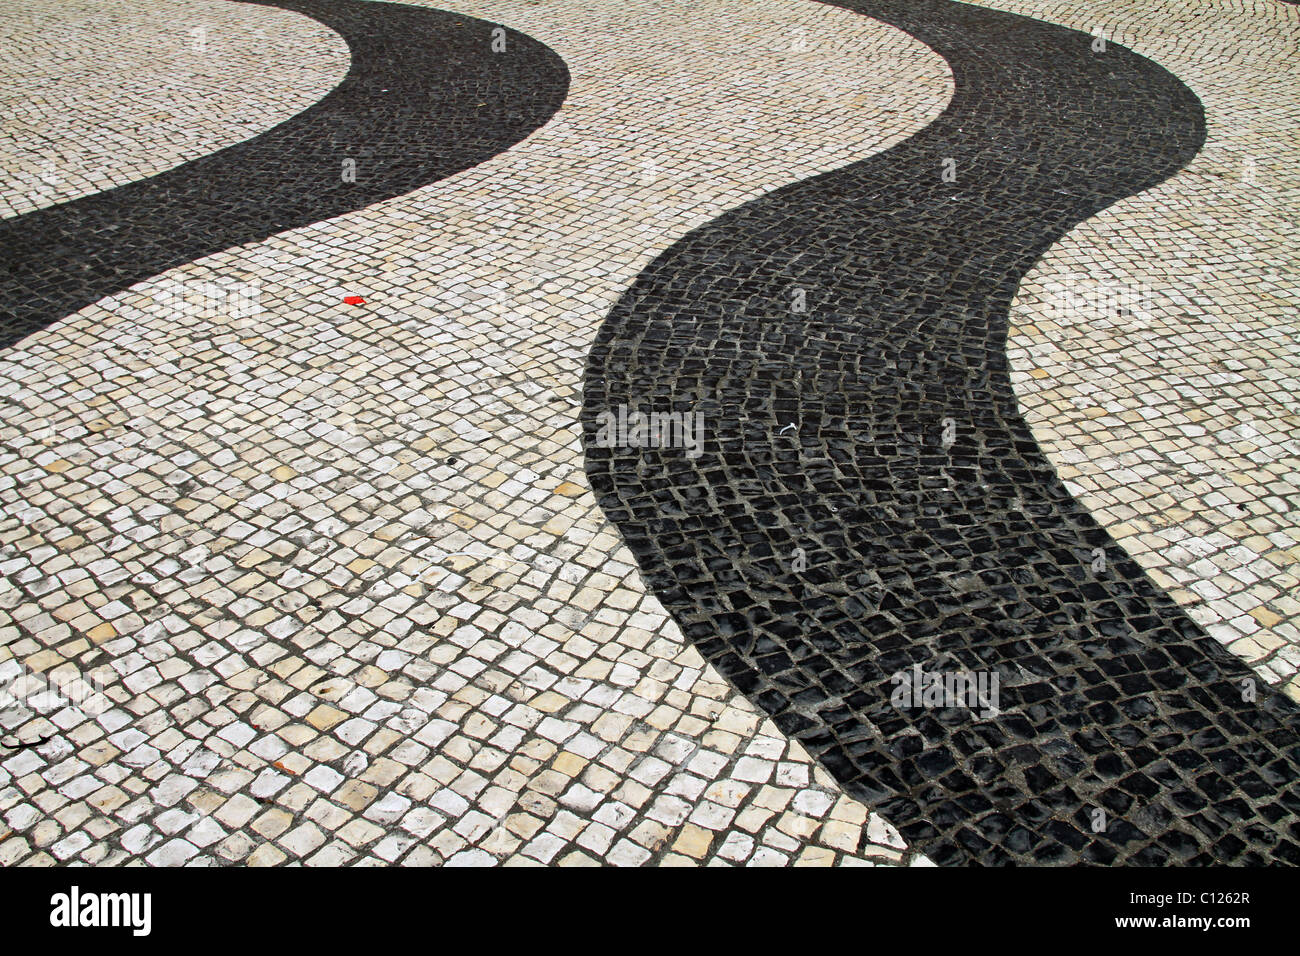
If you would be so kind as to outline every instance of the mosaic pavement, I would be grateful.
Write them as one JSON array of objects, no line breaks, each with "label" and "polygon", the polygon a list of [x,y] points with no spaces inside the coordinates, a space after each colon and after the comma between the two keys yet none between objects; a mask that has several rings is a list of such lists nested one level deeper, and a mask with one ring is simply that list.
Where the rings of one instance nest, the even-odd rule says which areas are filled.
[{"label": "mosaic pavement", "polygon": [[[974,862],[1297,862],[1296,707],[1271,684],[1294,693],[1296,382],[1293,142],[1297,8],[1277,3],[844,3],[554,3],[478,0],[418,6],[327,0],[59,4],[24,0],[0,16],[13,104],[3,129],[4,351],[0,356],[0,681],[0,863],[821,865]],[[888,676],[915,663],[997,673],[1002,694],[987,711],[889,707]],[[672,449],[600,447],[598,412],[620,405],[670,410],[703,412],[697,444]]]}]

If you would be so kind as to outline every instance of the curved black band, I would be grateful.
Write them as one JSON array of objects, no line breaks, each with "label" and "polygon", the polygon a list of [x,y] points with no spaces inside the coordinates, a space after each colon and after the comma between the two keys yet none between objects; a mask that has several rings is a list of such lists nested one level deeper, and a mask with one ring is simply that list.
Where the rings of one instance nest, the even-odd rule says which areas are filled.
[{"label": "curved black band", "polygon": [[[568,90],[568,68],[553,50],[523,34],[466,16],[404,5],[353,0],[248,0],[308,15],[340,34],[350,47],[351,63],[344,81],[316,104],[258,136],[144,180],[0,221],[0,348],[103,297],[199,257],[356,210],[405,193],[475,165],[517,143],[548,120],[560,106]],[[355,161],[355,182],[344,176],[343,163]]]},{"label": "curved black band", "polygon": [[[1055,25],[945,0],[846,0],[836,4],[897,26],[941,53],[954,71],[956,96],[935,123],[876,157],[772,192],[688,234],[648,266],[607,317],[588,361],[583,419],[588,474],[602,506],[635,552],[649,585],[707,659],[819,759],[850,792],[872,805],[937,862],[1298,862],[1298,707],[1264,687],[1251,699],[1254,673],[1200,630],[1069,496],[1019,414],[1004,350],[1010,304],[1023,274],[1067,229],[1118,199],[1159,183],[1192,159],[1206,136],[1201,103],[1176,77],[1131,51]],[[1001,715],[890,703],[914,664],[929,672],[997,672]],[[619,408],[702,413],[703,449],[622,446],[601,426]]]}]

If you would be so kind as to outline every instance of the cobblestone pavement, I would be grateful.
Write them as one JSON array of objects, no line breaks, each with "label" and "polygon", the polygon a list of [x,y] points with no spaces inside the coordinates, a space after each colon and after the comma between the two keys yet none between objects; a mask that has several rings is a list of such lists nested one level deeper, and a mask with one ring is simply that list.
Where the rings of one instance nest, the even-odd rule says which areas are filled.
[{"label": "cobblestone pavement", "polygon": [[[422,4],[18,1],[1,13],[7,121],[0,132],[6,347],[0,352],[0,863],[923,865],[935,860],[1293,859],[1295,732],[1263,728],[1261,714],[1292,723],[1292,707],[1263,687],[1234,723],[1215,675],[1251,674],[1183,617],[1143,571],[1268,683],[1288,681],[1294,561],[1294,263],[1280,236],[1297,209],[1287,128],[1293,128],[1296,8],[1215,0],[1188,11],[1147,0],[1070,5],[1002,0],[955,15],[953,4],[861,4],[857,10],[803,0],[586,2],[474,0]],[[658,255],[685,235],[711,235],[738,207],[786,202],[861,167],[924,156],[925,175],[909,170],[879,185],[877,207],[892,208],[921,187],[978,193],[988,141],[1015,142],[1003,169],[1035,186],[1059,141],[1033,138],[1039,117],[1003,110],[997,132],[944,124],[994,102],[1033,102],[1033,89],[1054,91],[1064,114],[1083,97],[1097,155],[1126,155],[1079,214],[1079,196],[1046,206],[1061,223],[1019,223],[1042,255],[1017,289],[998,287],[1011,327],[1000,408],[1015,400],[1061,484],[1050,495],[1131,593],[1122,611],[1139,630],[1149,617],[1169,662],[1151,673],[1158,686],[1190,668],[1198,717],[1190,709],[1159,727],[1141,711],[1144,687],[1102,680],[1070,729],[1108,788],[1060,787],[1069,758],[1029,679],[1003,682],[1002,714],[881,722],[888,751],[879,768],[914,759],[926,780],[863,787],[792,712],[749,684],[716,645],[737,640],[733,615],[716,616],[707,577],[738,605],[726,530],[697,522],[681,541],[660,537],[677,564],[686,540],[707,542],[688,601],[651,573],[645,586],[646,538],[588,487],[580,417],[583,370],[601,325],[643,290]],[[972,46],[1004,62],[1017,42],[1037,56],[1061,31],[1027,22],[1020,31],[978,39],[991,7],[1109,36],[1122,83],[1133,83],[1149,105],[1204,104],[1205,148],[1160,128],[1132,128],[1059,58],[1021,84],[1021,101],[976,78]],[[1005,589],[974,590],[954,560],[946,619],[888,599],[888,563],[855,567],[848,592],[806,547],[808,579],[845,608],[875,604],[903,626],[877,667],[930,645],[963,612],[1002,640]],[[704,417],[705,466],[771,411],[785,415],[831,369],[796,357],[833,284],[809,285],[798,334],[721,338],[710,355],[728,357],[738,345],[782,345],[759,379],[772,384],[757,406],[721,433],[724,416]],[[740,238],[719,287],[689,285],[697,270],[681,270],[684,316],[718,307],[765,274],[755,249],[854,231],[858,209],[828,223],[799,210]],[[462,53],[423,96],[485,71],[514,78],[448,105],[431,124],[411,89],[363,66]],[[1076,306],[1101,278],[1149,283],[1171,332]],[[960,216],[894,276],[925,276],[973,229]],[[1204,413],[1247,421],[1268,441],[1191,442]],[[973,784],[951,801],[936,794],[931,764],[956,751]],[[918,383],[958,364],[926,350],[959,340],[946,328],[908,357]],[[1233,149],[1258,155],[1258,189],[1242,198],[1223,177]],[[650,523],[701,515],[704,498],[654,495]],[[1026,504],[1042,491],[1008,470],[1028,514],[1005,530],[1024,539],[1047,512]],[[707,506],[732,515],[750,488],[712,484]],[[1230,249],[1232,222],[1265,249],[1247,269]],[[821,609],[776,630],[781,642],[815,638]],[[742,610],[792,611],[785,597],[753,586]],[[1178,356],[1176,369],[1142,365],[1148,335]],[[1024,189],[999,192],[985,213],[1023,214]],[[1084,544],[1058,540],[1050,559],[1089,562]],[[865,245],[836,247],[837,268],[854,275]],[[1085,655],[1119,641],[1109,612],[1100,638],[1082,644]],[[788,256],[779,281],[828,267]],[[1110,833],[1073,846],[1102,809]],[[1198,237],[1189,263],[1169,252],[1189,229]],[[64,240],[14,253],[56,223]],[[1219,319],[1190,324],[1178,294]],[[686,379],[698,373],[691,357],[665,352]],[[97,278],[67,268],[92,249]],[[843,739],[853,760],[872,748],[851,733]],[[604,449],[587,448],[597,486]]]},{"label": "cobblestone pavement", "polygon": [[158,6],[68,0],[57,5],[46,0],[12,0],[3,11],[6,62],[2,98],[0,213],[7,218],[152,176],[241,141],[307,109],[343,79],[350,61],[344,38],[319,22],[279,9],[204,0],[177,0],[162,14]]},{"label": "cobblestone pavement", "polygon": [[313,106],[259,135],[146,179],[0,221],[0,241],[8,251],[0,325],[0,344],[7,344],[108,295],[198,257],[379,202],[473,166],[525,137],[557,110],[567,87],[567,72],[556,54],[537,42],[476,19],[403,5],[388,5],[382,18],[362,0],[277,0],[280,5],[320,17],[348,41],[352,61],[344,80]]},{"label": "cobblestone pavement", "polygon": [[[703,654],[846,784],[940,862],[1300,862],[1291,827],[1299,803],[1300,709],[1279,694],[1259,691],[1246,665],[1196,629],[1079,508],[1039,454],[1013,399],[1004,350],[1007,307],[1021,275],[1066,229],[1119,198],[1160,182],[1191,160],[1205,140],[1201,103],[1176,76],[1112,43],[1100,50],[1090,35],[969,5],[885,2],[845,4],[906,29],[942,53],[957,74],[956,93],[944,116],[880,156],[769,194],[694,231],[654,261],[613,310],[592,351],[584,408],[589,473],[603,507],[625,535],[648,578]],[[910,671],[997,674],[1001,701],[975,714],[957,707],[900,706],[890,685]],[[601,439],[600,419],[616,408],[689,414],[711,424],[702,447]]]},{"label": "cobblestone pavement", "polygon": [[[650,595],[586,487],[575,413],[583,360],[600,320],[668,233],[680,233],[765,190],[859,159],[912,134],[943,108],[952,87],[944,61],[898,30],[816,4],[757,4],[739,21],[728,4],[645,3],[599,9],[467,4],[477,17],[505,22],[559,53],[572,76],[563,111],[523,144],[437,186],[182,267],[26,338],[7,354],[6,562],[9,666],[105,675],[113,708],[97,720],[6,711],[16,752],[4,762],[5,861],[283,862],[550,862],[889,863],[914,859],[891,826],[854,801],[696,655]],[[844,52],[833,70],[802,40],[827,36]],[[202,284],[256,286],[233,306]]]},{"label": "cobblestone pavement", "polygon": [[1152,4],[1064,4],[1005,4],[1001,7],[1086,30],[1097,29],[1175,72],[1200,97],[1207,115],[1207,143],[1191,163],[1165,183],[1089,219],[1051,249],[1022,283],[1013,309],[1009,348],[1017,393],[1036,438],[1080,502],[1210,634],[1248,661],[1266,679],[1300,699],[1300,482],[1295,464],[1300,456],[1300,252],[1294,239],[1299,229],[1300,82],[1293,67],[1300,55],[1300,19],[1294,6],[1266,3],[1160,4],[1166,29],[1147,29]]}]

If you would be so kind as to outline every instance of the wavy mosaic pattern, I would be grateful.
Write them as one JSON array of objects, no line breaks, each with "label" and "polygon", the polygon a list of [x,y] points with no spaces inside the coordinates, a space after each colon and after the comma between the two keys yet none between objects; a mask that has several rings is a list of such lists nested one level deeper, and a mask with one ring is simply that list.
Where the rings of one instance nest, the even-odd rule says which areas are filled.
[{"label": "wavy mosaic pattern", "polygon": [[[778,0],[534,4],[531,0],[457,0],[450,5],[543,41],[574,71],[563,110],[535,135],[441,183],[175,267],[31,335],[0,357],[0,574],[0,682],[18,668],[107,673],[113,708],[95,721],[64,711],[0,712],[1,863],[343,863],[832,865],[924,862],[857,789],[843,787],[697,654],[646,587],[583,478],[572,411],[590,335],[654,250],[763,191],[861,159],[921,128],[952,91],[944,61],[901,32],[842,8]],[[1181,821],[1253,861],[1293,812],[1266,793],[1291,771],[1272,762]],[[262,284],[257,315],[181,314],[157,290],[237,276]],[[1157,0],[1123,0],[1140,9],[1138,49],[1194,87],[1214,128],[1212,87],[1153,37],[1179,29]],[[91,152],[77,149],[68,199],[201,155],[193,143],[168,142],[103,183]],[[1141,862],[1184,854],[1130,773],[1105,798],[1073,822],[1084,833],[1125,794],[1137,794],[1126,814],[1160,840]],[[1022,703],[1004,722],[928,711],[951,727],[1017,735],[1044,714]],[[1014,12],[1087,29],[1099,4],[1057,9],[1045,0],[1003,0]],[[936,602],[997,619],[974,577],[961,575]],[[959,811],[992,791],[985,760],[1026,759],[1032,751],[991,744],[966,763],[981,775]],[[321,24],[293,18],[315,38],[297,76],[313,77],[310,59],[335,64],[343,42]],[[298,87],[270,111],[266,88],[248,88],[261,127],[323,94]],[[1224,775],[1240,770],[1210,736],[1188,734]],[[1069,813],[1018,808],[1056,839]],[[123,105],[124,130],[161,106],[143,98]],[[939,420],[938,452],[959,446],[957,416]],[[1166,771],[1136,744],[1132,762],[1162,786]],[[231,2],[249,25],[291,15]],[[1115,706],[1131,711],[1134,675],[1121,667]],[[1009,776],[1051,789],[1052,774],[1026,764]],[[891,738],[903,759],[933,724]],[[1205,153],[1139,200],[1151,203],[1204,159]],[[1082,556],[1094,576],[1114,567],[1107,550]],[[149,9],[201,14],[205,4],[168,0]],[[1069,854],[1049,845],[1011,858],[1056,860]],[[61,61],[59,43],[30,53],[36,65]],[[221,109],[196,125],[229,137]],[[799,394],[787,376],[767,383],[786,400]],[[814,563],[806,547],[787,561],[797,575]],[[815,289],[798,285],[799,305],[814,312]],[[1177,764],[1203,793],[1212,777]],[[79,106],[94,106],[79,75],[73,84]],[[1105,773],[1115,768],[1102,750],[1085,754]],[[1126,746],[1151,725],[1114,732]],[[832,583],[818,582],[830,599],[852,608]],[[1018,854],[1029,839],[1017,831],[1004,840]],[[1086,245],[1098,215],[1074,229]],[[879,570],[860,593],[880,597]],[[1236,59],[1222,83],[1243,85]],[[974,814],[986,834],[1006,824]],[[1103,837],[1083,857],[1105,859]],[[1017,525],[1002,538],[1037,539]],[[1061,753],[1049,736],[1042,761]],[[779,434],[802,433],[784,416]]]},{"label": "wavy mosaic pattern", "polygon": [[[454,6],[539,39],[565,59],[572,81],[562,111],[527,140],[454,177],[367,208],[183,265],[30,336],[0,357],[0,378],[9,377],[0,436],[0,570],[15,587],[0,596],[0,681],[19,666],[105,675],[113,708],[96,720],[0,711],[5,739],[33,743],[0,757],[0,863],[466,864],[831,866],[925,863],[880,816],[853,798],[698,655],[651,594],[584,481],[577,413],[584,358],[604,315],[657,249],[726,210],[765,191],[869,156],[919,130],[948,103],[952,80],[943,59],[900,31],[841,9],[783,0],[630,0],[552,4],[468,0]],[[257,314],[179,316],[158,294],[169,285],[252,277],[262,285]]]},{"label": "wavy mosaic pattern", "polygon": [[[941,53],[953,69],[957,91],[945,115],[903,144],[864,162],[776,191],[691,233],[652,263],[610,313],[589,360],[583,415],[588,474],[600,502],[637,557],[647,581],[708,660],[821,760],[847,789],[875,807],[937,862],[1300,863],[1294,827],[1299,727],[1294,703],[1254,683],[1254,673],[1190,621],[1067,493],[1021,418],[1010,383],[1005,348],[1008,309],[1021,276],[1068,229],[1116,200],[1159,183],[1192,159],[1206,136],[1200,102],[1175,76],[1113,42],[1099,52],[1088,35],[1027,18],[941,0],[912,3],[864,0],[840,5],[898,26]],[[996,672],[1000,679],[999,714],[891,706],[892,676],[918,665],[928,671]],[[702,414],[704,453],[599,441],[603,414],[619,409]]]},{"label": "wavy mosaic pattern", "polygon": [[[314,223],[394,197],[476,165],[529,135],[559,108],[568,85],[567,68],[551,50],[522,34],[462,15],[398,4],[377,5],[353,0],[268,0],[265,4],[314,17],[347,40],[352,60],[345,80],[318,103],[259,136],[143,180],[1,221],[0,348],[129,285],[208,254]],[[504,52],[488,56],[495,39]]]}]

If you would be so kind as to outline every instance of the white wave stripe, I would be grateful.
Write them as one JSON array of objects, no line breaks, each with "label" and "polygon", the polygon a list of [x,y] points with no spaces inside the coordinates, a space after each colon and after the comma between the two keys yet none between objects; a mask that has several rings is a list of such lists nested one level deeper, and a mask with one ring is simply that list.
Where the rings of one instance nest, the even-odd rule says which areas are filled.
[{"label": "white wave stripe", "polygon": [[287,10],[222,0],[178,0],[155,8],[127,0],[6,0],[0,9],[0,194],[0,219],[14,216],[152,176],[252,137],[299,113],[328,93],[345,76],[350,58],[343,39],[313,19]]}]

